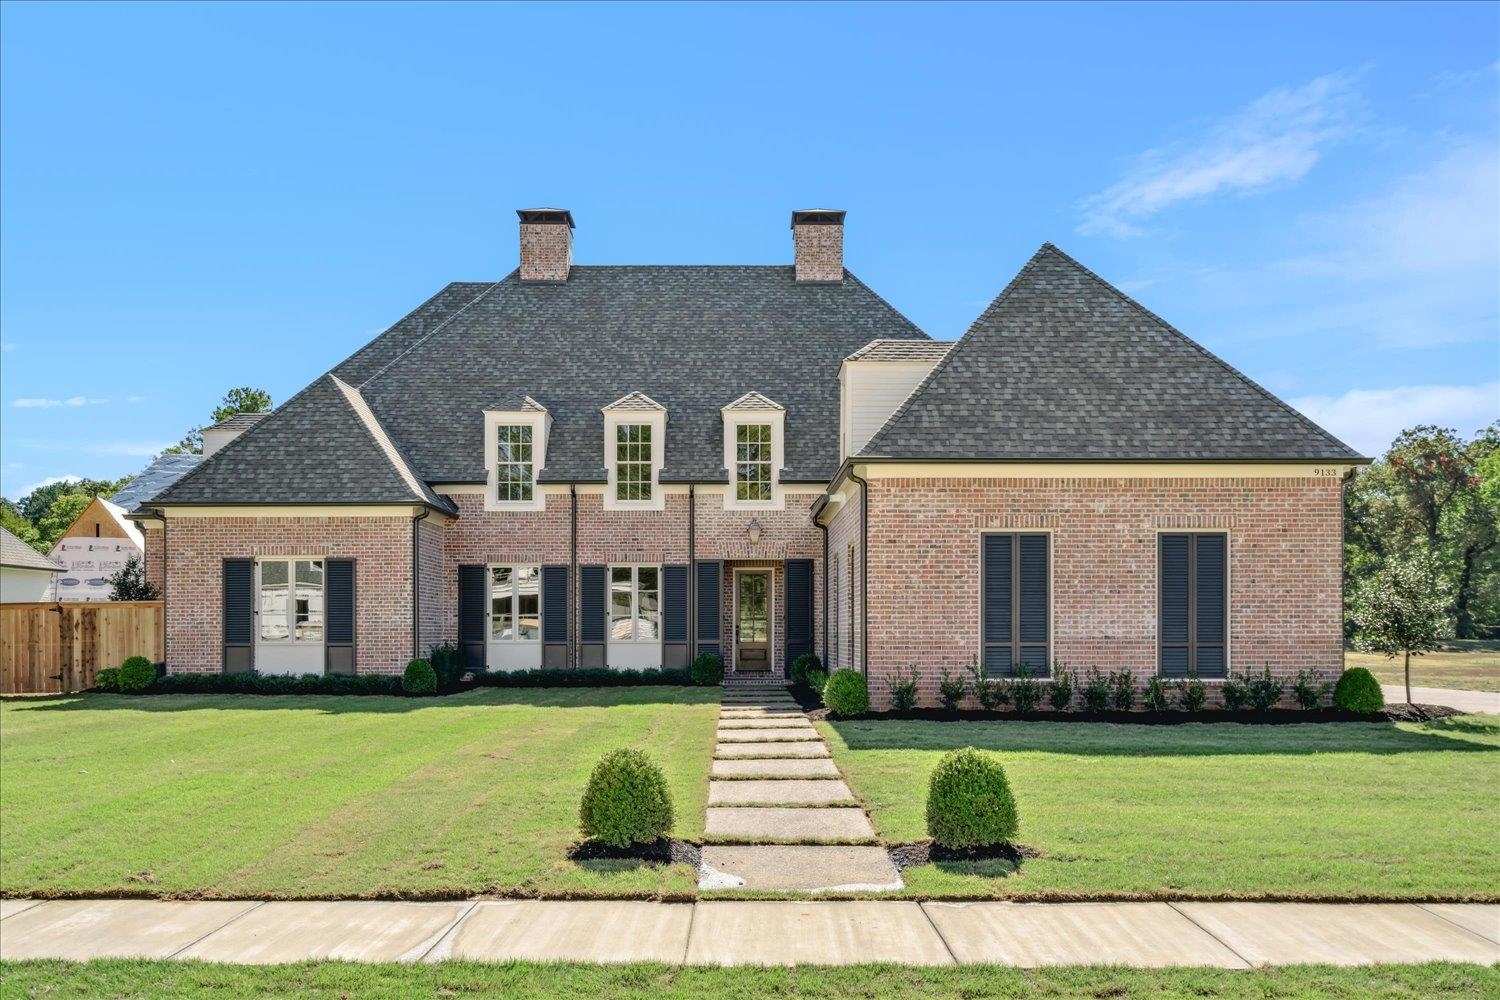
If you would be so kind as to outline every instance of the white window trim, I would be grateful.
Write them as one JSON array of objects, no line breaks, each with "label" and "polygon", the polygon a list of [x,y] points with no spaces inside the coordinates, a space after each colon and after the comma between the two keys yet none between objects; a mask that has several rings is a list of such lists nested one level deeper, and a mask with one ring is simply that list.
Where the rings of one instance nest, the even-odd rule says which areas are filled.
[{"label": "white window trim", "polygon": [[[607,609],[610,632],[613,626],[613,574],[615,569],[631,569],[631,605],[632,639],[616,639],[607,634],[607,646],[658,647],[664,642],[661,637],[664,610],[662,606],[662,565],[654,563],[612,563],[607,566]],[[640,618],[639,600],[640,594],[639,569],[649,568],[657,570],[657,637],[643,639],[634,637],[638,630]]]},{"label": "white window trim", "polygon": [[[723,462],[729,478],[729,487],[725,492],[724,509],[748,511],[761,510],[783,510],[786,504],[780,476],[784,463],[784,423],[785,411],[780,409],[757,409],[725,407],[722,411],[724,432],[723,441]],[[769,501],[742,501],[737,498],[736,432],[740,425],[769,425],[771,429],[772,469],[772,495]]]},{"label": "white window trim", "polygon": [[[255,558],[253,622],[255,645],[271,647],[322,647],[326,644],[327,621],[327,556],[299,554],[295,555],[269,555]],[[300,639],[295,637],[294,598],[292,591],[295,585],[295,563],[300,561],[321,562],[323,571],[323,612],[322,635],[317,639]],[[271,562],[287,563],[289,567],[287,614],[288,636],[277,640],[265,638],[261,635],[262,565]]]},{"label": "white window trim", "polygon": [[[541,587],[541,566],[537,564],[494,563],[486,565],[487,581],[486,630],[487,642],[493,645],[541,645],[541,618],[542,610]],[[519,585],[515,574],[515,570],[536,568],[537,572],[538,594],[538,630],[536,639],[526,639],[517,634],[510,638],[496,638],[493,633],[493,570],[503,568],[512,570],[511,591],[511,612],[514,632],[519,633]]]},{"label": "white window trim", "polygon": [[[545,509],[545,495],[537,480],[545,467],[547,439],[551,424],[550,414],[540,409],[512,411],[484,410],[484,448],[487,479],[484,497],[484,510],[489,511],[540,511]],[[503,501],[498,498],[498,427],[512,425],[526,425],[532,427],[533,480],[532,499],[528,501]]]},{"label": "white window trim", "polygon": [[[607,471],[607,485],[603,495],[604,510],[640,510],[663,511],[665,507],[665,495],[660,483],[660,473],[664,464],[666,414],[664,410],[625,409],[604,408],[604,465]],[[651,476],[651,499],[644,501],[617,499],[618,474],[616,441],[618,428],[623,425],[648,425],[652,431]]]}]

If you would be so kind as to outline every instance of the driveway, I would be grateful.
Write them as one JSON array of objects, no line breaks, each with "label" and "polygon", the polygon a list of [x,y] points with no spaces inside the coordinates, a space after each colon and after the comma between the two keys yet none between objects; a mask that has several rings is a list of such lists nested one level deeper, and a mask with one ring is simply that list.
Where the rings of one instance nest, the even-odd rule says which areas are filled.
[{"label": "driveway", "polygon": [[[1412,691],[1412,701],[1417,704],[1448,706],[1467,713],[1500,714],[1500,693],[1413,686]],[[1404,685],[1381,685],[1387,705],[1405,703],[1406,697]]]}]

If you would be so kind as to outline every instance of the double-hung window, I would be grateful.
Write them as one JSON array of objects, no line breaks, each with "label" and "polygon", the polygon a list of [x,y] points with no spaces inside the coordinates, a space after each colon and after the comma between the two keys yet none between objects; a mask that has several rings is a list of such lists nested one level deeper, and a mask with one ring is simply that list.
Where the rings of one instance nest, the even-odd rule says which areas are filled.
[{"label": "double-hung window", "polygon": [[535,487],[534,476],[533,427],[528,424],[499,425],[496,429],[497,446],[496,465],[497,500],[501,502],[520,503],[532,501]]},{"label": "double-hung window", "polygon": [[490,637],[492,642],[536,642],[540,637],[541,598],[540,593],[540,566],[491,566],[490,571]]},{"label": "double-hung window", "polygon": [[653,440],[651,424],[623,423],[616,426],[616,499],[620,501],[650,501],[652,497]]},{"label": "double-hung window", "polygon": [[610,642],[658,641],[660,636],[660,572],[657,566],[612,566],[610,570]]},{"label": "double-hung window", "polygon": [[743,423],[735,426],[736,496],[738,501],[767,502],[773,500],[773,475],[772,428],[771,424]]},{"label": "double-hung window", "polygon": [[1030,676],[1048,676],[1050,672],[1050,577],[1049,562],[1050,536],[1046,534],[987,533],[982,536],[982,599],[983,671],[988,676],[1012,675],[1022,666]]},{"label": "double-hung window", "polygon": [[324,564],[322,559],[264,559],[259,561],[259,600],[258,611],[260,640],[272,642],[322,642],[324,637]]},{"label": "double-hung window", "polygon": [[1228,540],[1224,533],[1164,533],[1159,536],[1158,573],[1159,674],[1173,678],[1193,675],[1206,678],[1225,678],[1228,662],[1227,632]]}]

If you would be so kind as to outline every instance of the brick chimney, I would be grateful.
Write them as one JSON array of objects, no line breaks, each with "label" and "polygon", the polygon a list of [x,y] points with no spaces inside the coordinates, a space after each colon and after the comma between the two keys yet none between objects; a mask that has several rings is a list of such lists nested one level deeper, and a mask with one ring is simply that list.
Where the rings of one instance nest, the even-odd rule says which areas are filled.
[{"label": "brick chimney", "polygon": [[564,282],[568,279],[571,260],[571,235],[574,225],[571,213],[564,209],[537,208],[517,210],[520,221],[520,280],[530,282]]},{"label": "brick chimney", "polygon": [[791,225],[794,237],[795,277],[798,282],[823,283],[837,283],[843,281],[843,235],[845,212],[841,210],[814,209],[793,211]]}]

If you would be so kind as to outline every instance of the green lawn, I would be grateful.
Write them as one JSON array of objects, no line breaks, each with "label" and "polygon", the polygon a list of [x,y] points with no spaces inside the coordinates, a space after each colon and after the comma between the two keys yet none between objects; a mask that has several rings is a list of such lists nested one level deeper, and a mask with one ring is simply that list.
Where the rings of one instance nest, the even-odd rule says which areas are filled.
[{"label": "green lawn", "polygon": [[[1444,644],[1444,649],[1412,658],[1412,685],[1420,686],[1494,692],[1500,690],[1500,641],[1470,640],[1450,640]],[[1372,671],[1382,683],[1391,684],[1405,683],[1402,658],[1389,658],[1382,655],[1348,651],[1345,655],[1345,667],[1363,666]]]},{"label": "green lawn", "polygon": [[1309,966],[1240,971],[1201,969],[1141,970],[1066,967],[1029,970],[979,966],[929,969],[882,966],[771,968],[720,968],[631,965],[496,964],[446,963],[425,966],[328,963],[262,967],[138,961],[101,961],[78,965],[54,962],[0,963],[0,997],[88,998],[98,1000],[211,996],[228,1000],[276,995],[332,1000],[350,998],[427,998],[490,995],[516,1000],[608,997],[612,1000],[696,1000],[703,997],[832,1000],[957,1000],[977,997],[1088,1000],[1100,998],[1220,998],[1224,1000],[1302,998],[1479,1000],[1500,995],[1500,971],[1493,967],[1443,964],[1341,968]]},{"label": "green lawn", "polygon": [[967,745],[994,751],[1004,763],[1018,801],[1021,841],[1045,853],[1011,873],[1000,863],[926,865],[906,871],[909,895],[1041,898],[1096,895],[1127,896],[1442,897],[1500,899],[1500,839],[1494,835],[1500,810],[1500,718],[1481,715],[1421,724],[1190,725],[1164,726],[1017,722],[959,723],[868,721],[819,723],[837,763],[871,813],[879,835],[890,843],[923,839],[927,778],[943,751]]},{"label": "green lawn", "polygon": [[83,696],[5,701],[0,707],[0,885],[6,894],[119,893],[291,897],[500,893],[633,896],[693,895],[697,878],[689,866],[638,866],[620,862],[572,863],[564,853],[576,835],[578,803],[590,769],[602,754],[621,745],[643,747],[662,764],[675,797],[678,836],[701,837],[718,690],[638,686],[608,689],[479,690],[439,699],[219,696]]}]

